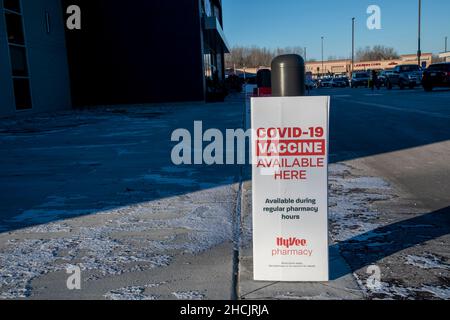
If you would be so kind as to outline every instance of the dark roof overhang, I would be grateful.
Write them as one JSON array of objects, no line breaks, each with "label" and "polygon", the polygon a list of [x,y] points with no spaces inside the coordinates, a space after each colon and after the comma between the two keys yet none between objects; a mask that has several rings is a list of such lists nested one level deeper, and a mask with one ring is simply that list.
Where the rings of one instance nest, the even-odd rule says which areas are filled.
[{"label": "dark roof overhang", "polygon": [[205,28],[205,32],[208,36],[208,44],[211,48],[218,49],[223,49],[224,53],[230,53],[231,50],[221,25],[217,17],[206,17],[204,22]]}]

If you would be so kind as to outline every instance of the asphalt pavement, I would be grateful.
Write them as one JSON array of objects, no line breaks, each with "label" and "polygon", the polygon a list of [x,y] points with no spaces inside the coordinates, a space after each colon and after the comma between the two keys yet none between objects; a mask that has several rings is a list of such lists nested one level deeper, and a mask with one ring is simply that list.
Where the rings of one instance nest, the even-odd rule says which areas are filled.
[{"label": "asphalt pavement", "polygon": [[350,160],[356,158],[364,158],[368,165],[380,175],[397,184],[412,194],[414,198],[425,203],[432,210],[447,208],[450,204],[450,90],[438,90],[428,93],[418,88],[414,90],[388,90],[384,89],[372,91],[368,89],[337,89],[319,90],[319,94],[332,95],[331,136],[331,144],[332,160],[341,161]]}]

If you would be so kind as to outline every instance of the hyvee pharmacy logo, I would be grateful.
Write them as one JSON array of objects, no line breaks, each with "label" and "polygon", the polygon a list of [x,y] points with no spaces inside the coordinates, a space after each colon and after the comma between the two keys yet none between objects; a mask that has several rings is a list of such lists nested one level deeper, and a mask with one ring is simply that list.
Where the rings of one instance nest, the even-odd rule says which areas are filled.
[{"label": "hyvee pharmacy logo", "polygon": [[306,247],[307,245],[307,240],[294,237],[288,238],[278,237],[276,240],[276,245],[279,247],[287,248],[288,249],[292,247]]}]

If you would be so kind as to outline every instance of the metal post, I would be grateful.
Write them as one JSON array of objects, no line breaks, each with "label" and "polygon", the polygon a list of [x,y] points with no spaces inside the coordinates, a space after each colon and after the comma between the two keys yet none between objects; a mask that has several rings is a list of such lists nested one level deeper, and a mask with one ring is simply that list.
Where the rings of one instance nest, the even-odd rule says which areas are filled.
[{"label": "metal post", "polygon": [[271,66],[272,74],[271,78],[272,86],[272,97],[280,97],[305,96],[305,64],[303,59],[301,56],[294,54],[289,54],[287,55],[282,55],[275,58],[272,62]]},{"label": "metal post", "polygon": [[352,21],[352,59],[351,72],[353,75],[354,69],[354,62],[355,44],[355,19],[353,16]]},{"label": "metal post", "polygon": [[421,66],[421,24],[422,6],[422,2],[423,1],[419,0],[419,15],[418,32],[418,50],[417,54],[418,58],[418,65]]},{"label": "metal post", "polygon": [[322,40],[321,45],[322,50],[321,48],[322,55],[321,53],[322,57],[322,68],[321,72],[323,77],[324,71],[324,38],[322,35],[321,40]]},{"label": "metal post", "polygon": [[447,52],[448,51],[447,48],[447,42],[448,38],[446,35],[445,40],[445,51],[443,52]]}]

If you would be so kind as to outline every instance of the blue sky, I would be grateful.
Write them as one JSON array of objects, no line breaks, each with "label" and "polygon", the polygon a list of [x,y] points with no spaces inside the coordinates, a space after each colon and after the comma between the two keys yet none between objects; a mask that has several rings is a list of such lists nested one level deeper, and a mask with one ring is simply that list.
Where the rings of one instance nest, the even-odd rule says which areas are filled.
[{"label": "blue sky", "polygon": [[[324,56],[349,57],[351,53],[351,17],[357,18],[356,30],[356,48],[379,44],[394,47],[400,54],[417,53],[418,5],[418,0],[262,0],[223,0],[224,27],[227,38],[231,45],[253,45],[271,47],[299,46],[308,48],[308,58],[320,59],[321,53],[321,36],[325,36],[325,43]],[[444,51],[444,36],[450,36],[450,0],[423,0],[422,51],[436,53]],[[365,24],[369,16],[366,12],[369,5],[377,5],[381,7],[382,30],[369,30]]]}]

